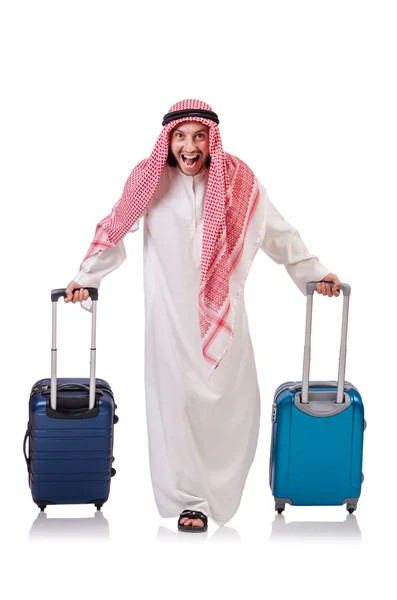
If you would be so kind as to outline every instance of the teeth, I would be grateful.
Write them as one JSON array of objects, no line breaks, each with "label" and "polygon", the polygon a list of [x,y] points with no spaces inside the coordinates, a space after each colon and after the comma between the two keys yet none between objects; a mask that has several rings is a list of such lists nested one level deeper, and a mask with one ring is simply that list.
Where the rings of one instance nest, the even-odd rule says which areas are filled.
[{"label": "teeth", "polygon": [[189,159],[194,161],[193,164],[190,165],[185,165],[189,168],[191,168],[195,166],[197,161],[194,159],[198,159],[199,157],[199,155],[195,155],[191,156],[185,155],[182,154],[183,161],[186,163],[187,160]]}]

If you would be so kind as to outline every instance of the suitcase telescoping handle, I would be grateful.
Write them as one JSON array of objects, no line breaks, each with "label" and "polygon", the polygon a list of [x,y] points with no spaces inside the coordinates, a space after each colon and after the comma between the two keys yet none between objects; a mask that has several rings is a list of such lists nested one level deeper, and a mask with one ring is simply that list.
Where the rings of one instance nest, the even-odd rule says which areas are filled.
[{"label": "suitcase telescoping handle", "polygon": [[[343,292],[343,304],[342,327],[337,386],[337,396],[336,403],[343,403],[344,397],[344,385],[346,365],[348,315],[349,311],[349,303],[351,291],[350,285],[343,283],[338,289]],[[306,324],[302,383],[302,403],[308,404],[309,381],[310,369],[311,341],[312,317],[314,292],[316,288],[317,282],[309,282],[306,289],[307,295]],[[329,284],[332,288],[334,283]]]},{"label": "suitcase telescoping handle", "polygon": [[[57,404],[57,303],[59,299],[66,296],[66,289],[56,289],[51,291],[52,313],[52,336],[51,359],[51,397],[50,402],[52,410],[56,410]],[[92,301],[92,316],[91,339],[90,362],[89,407],[90,411],[95,406],[96,369],[96,324],[97,310],[98,288],[86,288]]]}]

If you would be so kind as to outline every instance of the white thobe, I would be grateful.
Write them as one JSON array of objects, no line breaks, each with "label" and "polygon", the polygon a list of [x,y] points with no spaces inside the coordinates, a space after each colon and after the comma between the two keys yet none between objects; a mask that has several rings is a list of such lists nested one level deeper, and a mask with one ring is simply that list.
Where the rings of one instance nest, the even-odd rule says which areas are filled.
[{"label": "white thobe", "polygon": [[[150,468],[155,501],[161,517],[175,517],[186,508],[203,512],[218,524],[223,524],[232,518],[239,506],[245,483],[256,450],[260,417],[260,395],[243,294],[239,296],[234,308],[234,337],[227,353],[209,380],[208,365],[203,356],[200,333],[198,303],[204,208],[208,171],[193,177],[184,175],[180,170],[166,166],[162,174],[159,186],[145,213],[144,225],[145,346],[145,382]],[[271,203],[264,188],[260,186],[261,200],[265,207],[266,222],[260,246],[275,262],[285,265],[290,276],[304,294],[307,281],[322,280],[329,272],[307,249],[296,230],[287,223]],[[113,248],[107,249],[87,259],[74,279],[79,285],[98,287],[102,278],[121,264],[125,258],[124,244],[122,240]]]}]

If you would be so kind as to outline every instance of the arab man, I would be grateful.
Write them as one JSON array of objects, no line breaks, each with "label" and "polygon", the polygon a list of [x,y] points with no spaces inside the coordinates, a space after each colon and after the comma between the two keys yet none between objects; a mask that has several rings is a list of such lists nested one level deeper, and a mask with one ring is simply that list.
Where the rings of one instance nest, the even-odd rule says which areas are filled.
[{"label": "arab man", "polygon": [[223,150],[216,113],[206,103],[196,100],[185,100],[173,105],[163,119],[163,128],[150,156],[132,170],[121,197],[110,214],[98,224],[94,239],[77,274],[67,288],[66,302],[85,302],[89,296],[85,287],[98,287],[103,277],[121,265],[126,257],[123,239],[128,232],[137,231],[142,216],[144,229],[145,350],[145,380],[150,467],[154,496],[161,517],[178,517],[178,529],[191,532],[206,532],[209,517],[218,525],[227,523],[237,511],[257,445],[260,417],[260,395],[244,299],[244,285],[259,247],[274,261],[285,266],[289,275],[303,294],[309,281],[318,281],[317,292],[327,296],[339,295],[340,280],[309,252],[298,233],[279,213],[270,201],[266,191],[246,164]]}]

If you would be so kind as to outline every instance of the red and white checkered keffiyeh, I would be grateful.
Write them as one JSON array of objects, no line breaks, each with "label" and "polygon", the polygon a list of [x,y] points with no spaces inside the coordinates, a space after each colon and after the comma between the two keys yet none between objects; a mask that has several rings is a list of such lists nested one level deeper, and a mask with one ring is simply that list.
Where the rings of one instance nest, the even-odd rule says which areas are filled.
[{"label": "red and white checkered keffiyeh", "polygon": [[[214,121],[199,117],[187,117],[169,122],[164,126],[149,158],[145,159],[133,169],[125,185],[122,196],[113,208],[111,214],[99,222],[94,238],[84,260],[96,253],[117,244],[140,218],[157,189],[162,171],[167,161],[169,146],[169,134],[177,123],[185,121],[200,121],[209,127],[209,153],[211,158],[205,202],[201,266],[201,278],[199,300],[199,320],[204,358],[216,368],[225,353],[233,335],[233,320],[232,299],[229,292],[229,283],[243,252],[246,231],[259,200],[259,190],[254,174],[242,160],[224,152],[218,127]],[[187,109],[212,110],[206,103],[196,100],[184,100],[172,106],[169,112]]]}]

